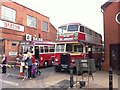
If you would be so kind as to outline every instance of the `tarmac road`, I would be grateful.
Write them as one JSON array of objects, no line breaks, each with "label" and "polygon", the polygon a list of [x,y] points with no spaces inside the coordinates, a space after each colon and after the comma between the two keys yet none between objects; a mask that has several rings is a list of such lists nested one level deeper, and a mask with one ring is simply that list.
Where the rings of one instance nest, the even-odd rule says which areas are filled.
[{"label": "tarmac road", "polygon": [[[26,78],[23,82],[22,79],[18,79],[17,77],[13,76],[14,77],[9,76],[8,79],[6,76],[8,75],[0,73],[0,88],[54,88],[69,89],[70,79],[70,74],[67,72],[58,72],[60,73],[55,72],[53,67],[48,67],[50,68],[42,68],[41,71],[42,72],[41,75],[35,78],[32,78],[32,80],[27,80]],[[101,88],[101,89],[102,90],[102,88],[107,88],[109,87],[109,84],[108,77],[109,79],[108,72],[104,71],[98,71],[93,74],[94,79],[93,81],[90,77],[89,82],[89,87],[87,82],[86,81],[86,86],[83,88]],[[118,76],[115,74],[113,74],[113,86],[114,88],[118,88]],[[77,79],[78,81],[81,80],[81,76],[75,77],[77,76],[75,74],[74,77],[74,85],[73,89],[78,88],[79,88],[79,84],[77,83],[76,85],[76,77]],[[17,69],[10,68],[6,70],[8,71],[6,72],[10,73],[13,73],[19,75],[19,70]],[[87,76],[84,80],[88,80]],[[0,69],[1,71],[1,67]],[[76,86],[77,84],[77,88]]]}]

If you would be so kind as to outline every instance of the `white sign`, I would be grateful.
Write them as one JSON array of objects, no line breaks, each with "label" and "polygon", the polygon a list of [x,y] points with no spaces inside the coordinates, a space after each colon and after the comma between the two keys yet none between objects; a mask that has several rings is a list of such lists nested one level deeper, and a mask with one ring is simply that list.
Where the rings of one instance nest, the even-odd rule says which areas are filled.
[{"label": "white sign", "polygon": [[19,31],[24,32],[24,26],[16,24],[9,22],[0,20],[0,27],[9,29]]},{"label": "white sign", "polygon": [[27,38],[24,40],[28,41],[32,41],[32,35],[28,34],[27,33],[25,38]]},{"label": "white sign", "polygon": [[9,55],[12,56],[17,56],[17,52],[9,52]]}]

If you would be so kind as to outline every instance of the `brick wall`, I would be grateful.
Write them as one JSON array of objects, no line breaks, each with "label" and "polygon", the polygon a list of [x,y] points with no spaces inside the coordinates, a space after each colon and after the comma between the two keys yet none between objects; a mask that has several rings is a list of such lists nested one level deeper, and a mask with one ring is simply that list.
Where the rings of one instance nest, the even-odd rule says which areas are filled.
[{"label": "brick wall", "polygon": [[117,2],[113,2],[113,3],[106,7],[106,8],[103,14],[104,20],[104,34],[105,48],[105,61],[103,67],[105,70],[108,70],[109,66],[110,56],[110,46],[109,48],[110,44],[117,44],[119,39],[118,36],[119,36],[118,32],[119,34],[119,28],[120,26],[115,20],[116,15],[119,11],[120,13],[120,7],[117,6],[120,4],[120,1],[119,3]]},{"label": "brick wall", "polygon": [[[56,35],[57,31],[51,23],[50,24],[49,17],[46,16],[41,14],[40,13],[26,7],[15,2],[10,1],[12,0],[6,0],[4,3],[4,0],[2,0],[0,3],[0,15],[1,15],[1,10],[2,5],[13,9],[16,10],[16,21],[14,22],[10,22],[12,23],[24,26],[24,32],[17,31],[9,29],[1,28],[0,29],[1,33],[0,31],[0,38],[4,38],[7,39],[3,42],[5,42],[5,47],[4,45],[5,51],[5,52],[7,55],[10,61],[11,60],[15,60],[15,56],[11,56],[10,57],[9,52],[16,52],[18,51],[18,47],[19,41],[23,41],[24,40],[24,36],[27,34],[33,35],[32,36],[32,37],[36,35],[37,39],[40,35],[40,38],[43,38],[44,40],[55,41],[56,39]],[[27,26],[27,15],[31,16],[37,19],[37,26],[36,28],[32,28]],[[48,31],[43,31],[42,28],[42,22],[44,21],[48,23]],[[12,46],[12,43],[16,43],[16,46]],[[0,17],[0,18],[2,21],[1,16]],[[9,22],[11,21],[6,21]]]}]

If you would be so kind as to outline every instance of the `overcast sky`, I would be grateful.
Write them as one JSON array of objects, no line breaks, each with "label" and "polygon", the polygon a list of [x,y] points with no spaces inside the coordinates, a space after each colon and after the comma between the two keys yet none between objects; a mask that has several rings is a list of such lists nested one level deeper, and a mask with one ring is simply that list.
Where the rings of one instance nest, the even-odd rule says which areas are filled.
[{"label": "overcast sky", "polygon": [[50,18],[50,22],[56,27],[56,29],[63,24],[75,22],[78,22],[82,24],[87,26],[97,32],[103,35],[103,15],[101,11],[101,5],[102,5],[107,1],[109,0],[12,0],[14,1],[21,4],[34,10]]}]

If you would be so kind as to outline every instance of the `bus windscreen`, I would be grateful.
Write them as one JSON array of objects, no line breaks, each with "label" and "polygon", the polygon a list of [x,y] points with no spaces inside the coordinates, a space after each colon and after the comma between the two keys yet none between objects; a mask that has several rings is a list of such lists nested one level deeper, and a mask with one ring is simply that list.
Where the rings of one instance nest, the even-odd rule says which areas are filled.
[{"label": "bus windscreen", "polygon": [[78,25],[69,25],[68,27],[68,31],[72,32],[73,31],[78,31]]}]

